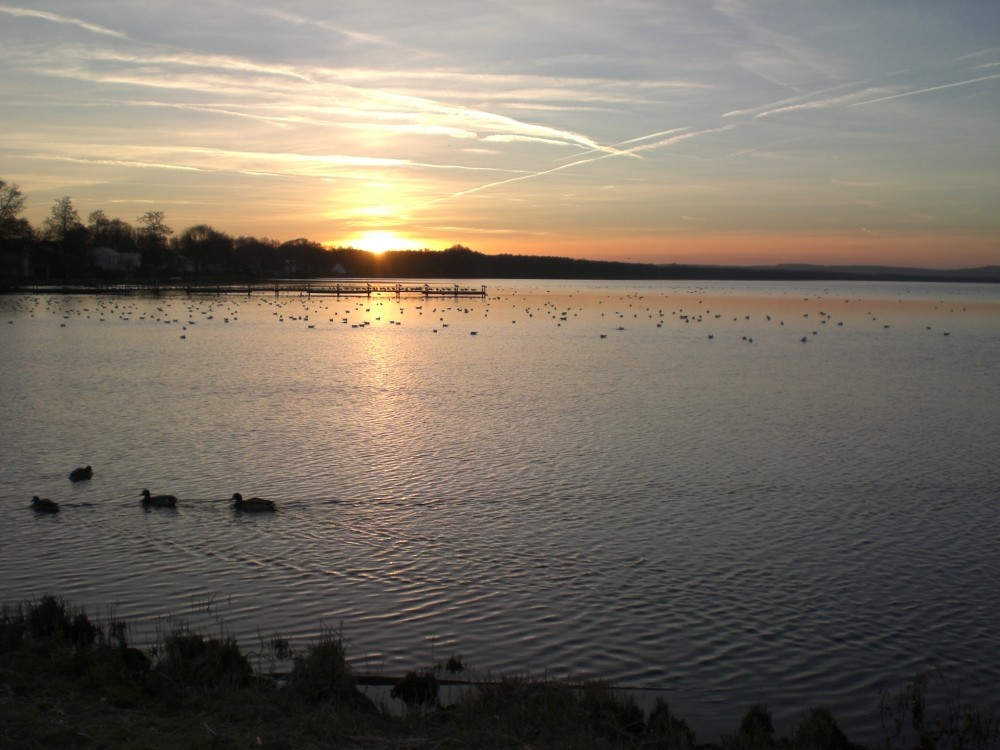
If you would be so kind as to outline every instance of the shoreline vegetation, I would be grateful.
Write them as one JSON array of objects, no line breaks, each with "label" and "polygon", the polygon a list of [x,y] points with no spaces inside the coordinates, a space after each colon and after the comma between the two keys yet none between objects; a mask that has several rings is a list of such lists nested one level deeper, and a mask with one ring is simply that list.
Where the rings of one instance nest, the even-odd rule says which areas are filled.
[{"label": "shoreline vegetation", "polygon": [[68,286],[78,283],[161,283],[166,281],[228,283],[273,279],[300,279],[341,277],[359,279],[516,279],[833,281],[938,281],[1000,284],[1000,265],[946,270],[864,265],[826,265],[798,264],[731,266],[573,259],[565,257],[481,253],[459,244],[443,250],[389,250],[378,253],[349,247],[326,245],[304,238],[285,241],[249,236],[234,237],[207,224],[192,225],[176,236],[163,211],[148,211],[131,223],[94,209],[83,222],[69,195],[56,200],[40,228],[33,227],[22,215],[28,201],[18,185],[0,178],[0,291],[19,291],[25,285]]},{"label": "shoreline vegetation", "polygon": [[160,257],[158,264],[152,266],[137,256],[135,268],[98,268],[88,256],[70,268],[51,260],[60,254],[51,248],[45,263],[7,262],[0,269],[0,292],[17,293],[41,289],[53,293],[100,289],[112,290],[115,285],[154,290],[163,286],[182,285],[191,287],[221,285],[250,286],[294,281],[327,280],[409,280],[508,279],[681,281],[865,281],[975,283],[1000,284],[1000,266],[944,270],[882,266],[789,264],[765,266],[739,266],[636,263],[504,254],[490,256],[459,245],[442,251],[421,250],[387,251],[378,254],[352,248],[328,248],[303,240],[272,246],[265,257],[244,255],[235,250],[221,263],[193,262],[179,251]]},{"label": "shoreline vegetation", "polygon": [[[458,655],[396,679],[388,698],[377,704],[359,689],[362,680],[350,666],[341,635],[325,630],[317,642],[295,651],[284,638],[261,639],[260,650],[244,654],[232,636],[209,637],[180,626],[163,632],[146,652],[129,645],[130,624],[110,613],[100,621],[52,594],[31,601],[0,604],[0,746],[13,750],[43,747],[270,749],[351,747],[408,750],[447,748],[642,748],[670,750],[861,750],[864,746],[851,743],[827,708],[803,707],[802,719],[787,736],[777,736],[766,706],[750,705],[732,732],[706,742],[660,698],[645,712],[627,692],[601,682],[576,683],[519,676],[478,676]],[[887,750],[990,750],[1000,747],[1000,719],[995,705],[984,708],[967,700],[936,673],[919,673],[909,685],[882,696],[881,717],[884,739],[875,746]],[[447,705],[441,700],[440,685],[463,684]]]}]

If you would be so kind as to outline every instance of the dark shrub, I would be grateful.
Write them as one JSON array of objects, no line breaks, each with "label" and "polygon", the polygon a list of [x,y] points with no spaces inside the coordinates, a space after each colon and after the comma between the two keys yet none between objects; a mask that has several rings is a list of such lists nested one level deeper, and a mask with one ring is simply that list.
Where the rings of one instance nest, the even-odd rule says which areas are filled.
[{"label": "dark shrub", "polygon": [[444,670],[451,674],[457,674],[465,670],[466,666],[461,657],[453,654],[443,665]]},{"label": "dark shrub", "polygon": [[826,708],[813,708],[799,724],[794,734],[793,745],[796,750],[846,750],[849,744],[846,737],[839,727],[832,714]]},{"label": "dark shrub", "polygon": [[408,709],[417,706],[432,706],[437,703],[438,689],[438,683],[433,673],[429,671],[421,672],[410,671],[394,686],[390,693],[393,698],[401,699]]},{"label": "dark shrub", "polygon": [[748,708],[741,720],[738,732],[723,738],[723,747],[727,750],[767,750],[775,745],[773,723],[769,712],[763,705],[755,704]]},{"label": "dark shrub", "polygon": [[[456,723],[466,727],[476,737],[481,737],[483,733],[508,738],[516,744],[556,742],[565,747],[572,746],[572,739],[588,733],[577,696],[573,689],[562,683],[554,681],[533,681],[521,676],[506,676],[495,682],[482,682],[460,698],[455,711]],[[484,726],[484,717],[490,722]]]},{"label": "dark shrub", "polygon": [[21,647],[26,633],[26,625],[23,610],[20,606],[9,605],[5,603],[0,610],[0,653],[8,653]]},{"label": "dark shrub", "polygon": [[252,674],[252,669],[247,659],[240,651],[234,639],[219,640],[185,632],[176,632],[167,636],[164,641],[163,655],[157,666],[158,671],[178,684],[195,687],[246,686]]},{"label": "dark shrub", "polygon": [[647,724],[647,735],[653,747],[663,750],[692,750],[695,746],[695,735],[685,720],[673,715],[667,703],[658,698],[649,716]]},{"label": "dark shrub", "polygon": [[330,632],[324,632],[317,643],[309,647],[304,655],[295,655],[294,666],[289,679],[289,690],[291,694],[312,702],[328,701],[341,702],[352,702],[356,691],[352,674],[346,659],[346,652],[340,637]]},{"label": "dark shrub", "polygon": [[588,718],[595,735],[619,741],[627,737],[641,734],[646,729],[643,712],[630,695],[622,697],[603,683],[591,683],[584,686],[580,700],[581,707]]},{"label": "dark shrub", "polygon": [[27,620],[28,632],[33,639],[43,641],[57,641],[75,646],[84,647],[92,645],[97,637],[99,630],[89,619],[83,610],[72,612],[64,602],[48,594],[29,610]]}]

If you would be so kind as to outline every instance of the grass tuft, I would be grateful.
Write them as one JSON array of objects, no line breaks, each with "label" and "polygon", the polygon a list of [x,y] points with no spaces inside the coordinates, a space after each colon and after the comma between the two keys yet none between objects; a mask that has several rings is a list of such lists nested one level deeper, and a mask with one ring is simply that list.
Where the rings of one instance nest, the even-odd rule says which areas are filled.
[{"label": "grass tuft", "polygon": [[[808,710],[790,737],[777,737],[767,707],[750,705],[733,734],[723,736],[719,745],[699,745],[690,726],[659,699],[646,716],[630,694],[599,682],[576,684],[556,680],[509,676],[468,681],[451,705],[440,705],[435,672],[468,670],[461,659],[408,673],[391,692],[408,706],[404,717],[381,711],[358,690],[341,635],[326,630],[317,642],[300,653],[276,636],[266,646],[275,657],[294,662],[287,680],[255,672],[233,638],[208,638],[182,628],[162,636],[152,650],[155,658],[129,645],[127,623],[112,616],[97,622],[53,595],[31,602],[0,605],[0,747],[10,750],[44,747],[167,748],[306,748],[339,747],[405,749],[449,747],[458,748],[561,750],[620,748],[635,750],[855,750],[827,708]],[[994,705],[983,706],[968,700],[938,673],[921,673],[899,693],[883,693],[882,715],[886,738],[880,750],[1000,750],[1000,720]]]},{"label": "grass tuft", "polygon": [[658,697],[651,711],[647,723],[647,737],[651,748],[659,750],[694,750],[696,744],[695,739],[695,734],[685,720],[674,715],[666,702]]},{"label": "grass tuft", "polygon": [[248,685],[253,672],[248,660],[241,652],[235,638],[215,639],[181,630],[169,634],[165,637],[161,657],[156,666],[159,673],[179,686],[207,689],[222,687],[244,687]]},{"label": "grass tuft", "polygon": [[434,672],[427,670],[407,672],[396,684],[391,691],[391,697],[401,700],[408,710],[416,708],[430,708],[437,705],[439,687]]},{"label": "grass tuft", "polygon": [[352,671],[346,659],[346,651],[340,634],[327,630],[322,633],[319,641],[308,648],[305,653],[294,657],[294,666],[288,681],[288,690],[295,696],[313,704],[324,702],[344,703],[353,701],[356,689]]}]

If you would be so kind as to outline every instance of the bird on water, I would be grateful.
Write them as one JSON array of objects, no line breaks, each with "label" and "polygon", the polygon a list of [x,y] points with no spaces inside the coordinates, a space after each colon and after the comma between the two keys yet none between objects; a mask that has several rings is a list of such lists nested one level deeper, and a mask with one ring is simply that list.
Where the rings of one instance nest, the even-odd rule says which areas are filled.
[{"label": "bird on water", "polygon": [[75,482],[83,480],[91,479],[93,475],[92,466],[88,465],[85,467],[79,467],[74,469],[69,475],[70,481]]},{"label": "bird on water", "polygon": [[176,496],[171,495],[152,495],[148,489],[144,489],[141,494],[142,498],[142,503],[144,506],[163,507],[175,507],[177,500]]},{"label": "bird on water", "polygon": [[46,498],[40,498],[37,495],[32,498],[31,506],[33,510],[43,513],[56,513],[60,511],[60,507],[56,502]]},{"label": "bird on water", "polygon": [[244,499],[241,494],[237,492],[232,495],[233,506],[236,510],[251,511],[274,511],[276,507],[273,501],[255,497]]}]

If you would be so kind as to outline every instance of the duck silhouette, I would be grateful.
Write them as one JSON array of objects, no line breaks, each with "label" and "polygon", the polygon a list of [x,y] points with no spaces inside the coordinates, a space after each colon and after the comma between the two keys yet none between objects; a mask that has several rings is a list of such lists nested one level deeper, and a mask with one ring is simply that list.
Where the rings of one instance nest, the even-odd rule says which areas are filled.
[{"label": "duck silhouette", "polygon": [[273,501],[255,497],[244,499],[241,494],[237,492],[232,495],[233,506],[236,510],[251,511],[274,511],[276,507]]},{"label": "duck silhouette", "polygon": [[144,489],[141,494],[142,498],[142,505],[149,507],[175,507],[177,500],[176,496],[171,495],[152,495],[148,489]]},{"label": "duck silhouette", "polygon": [[58,513],[60,510],[58,503],[46,498],[40,498],[37,495],[32,497],[31,508],[37,512],[44,513]]},{"label": "duck silhouette", "polygon": [[70,481],[75,482],[92,478],[93,474],[92,466],[88,465],[85,467],[79,467],[73,470],[69,475]]}]

